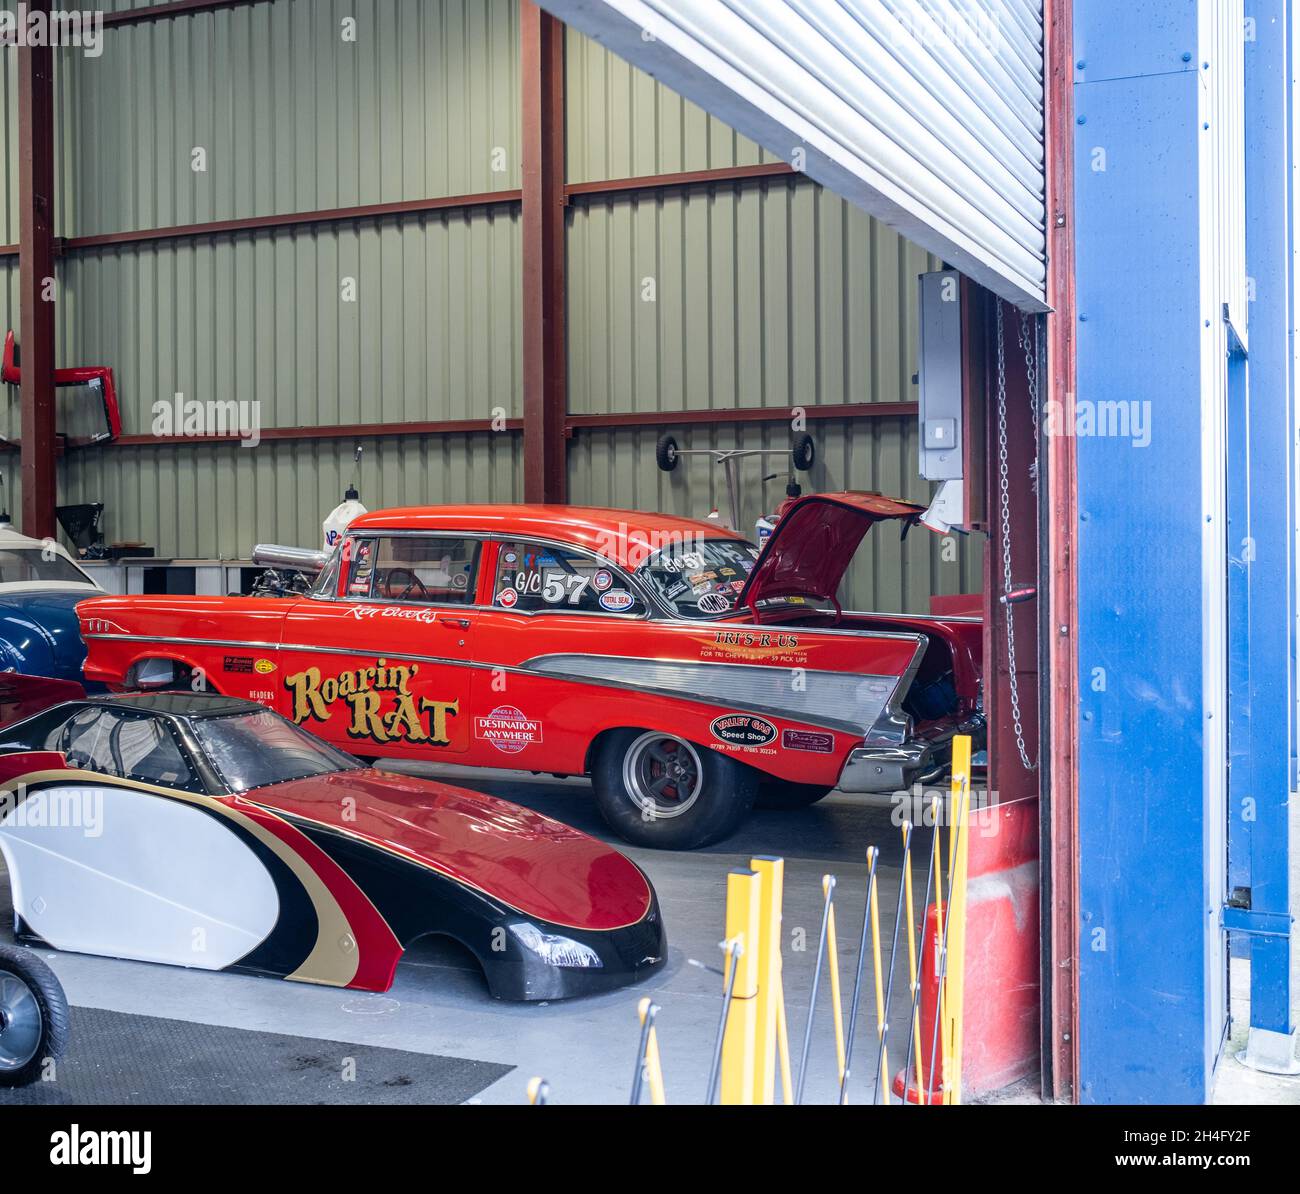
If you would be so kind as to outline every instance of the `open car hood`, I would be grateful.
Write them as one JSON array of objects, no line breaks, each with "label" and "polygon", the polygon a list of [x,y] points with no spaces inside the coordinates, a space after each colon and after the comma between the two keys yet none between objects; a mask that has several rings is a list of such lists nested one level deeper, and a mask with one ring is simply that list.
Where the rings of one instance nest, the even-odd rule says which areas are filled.
[{"label": "open car hood", "polygon": [[737,604],[754,608],[760,600],[797,596],[834,599],[843,576],[864,535],[877,522],[884,520],[917,520],[926,507],[873,493],[844,492],[808,495],[795,501],[782,515],[748,579]]}]

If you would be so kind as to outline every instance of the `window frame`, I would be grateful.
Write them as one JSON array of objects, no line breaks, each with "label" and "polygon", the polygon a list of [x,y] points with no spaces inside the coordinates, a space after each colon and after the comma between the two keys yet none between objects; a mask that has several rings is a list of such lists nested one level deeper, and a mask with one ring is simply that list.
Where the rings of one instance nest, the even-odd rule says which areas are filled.
[{"label": "window frame", "polygon": [[[638,581],[619,564],[578,544],[542,538],[524,533],[517,535],[502,532],[492,536],[496,546],[493,562],[487,608],[496,612],[528,617],[554,615],[578,617],[614,618],[629,621],[642,621],[651,619],[654,607]],[[614,573],[642,606],[641,611],[636,613],[622,613],[602,609],[586,610],[560,605],[548,606],[533,611],[500,605],[496,600],[498,571],[502,561],[503,549],[509,546],[519,547],[525,544],[553,551],[557,549],[583,557],[594,562],[599,569],[606,569]]]},{"label": "window frame", "polygon": [[[340,558],[335,594],[313,593],[309,596],[316,600],[394,606],[409,606],[461,610],[482,608],[478,602],[478,595],[489,536],[474,532],[378,529],[347,533],[338,549]],[[361,596],[345,592],[352,561],[349,557],[344,567],[343,553],[345,545],[352,545],[361,540],[377,542],[382,539],[413,538],[431,540],[455,540],[472,542],[475,546],[474,569],[466,589],[467,600],[459,602],[445,601],[423,601],[405,597],[399,598],[379,596],[372,594]]]},{"label": "window frame", "polygon": [[[131,783],[143,783],[193,794],[208,794],[208,786],[204,775],[185,740],[169,717],[145,710],[135,711],[106,704],[94,710],[100,717],[115,718],[118,725],[127,721],[147,721],[160,726],[165,736],[170,739],[189,775],[189,782],[182,784],[142,775],[129,773],[121,775],[97,768],[77,768],[111,781],[115,780]],[[45,739],[47,745],[40,749],[68,755],[61,745],[48,745],[50,738],[57,732],[60,738],[74,717],[95,707],[84,705],[73,710],[59,723],[46,732]],[[107,732],[111,739],[114,727],[110,724]]]}]

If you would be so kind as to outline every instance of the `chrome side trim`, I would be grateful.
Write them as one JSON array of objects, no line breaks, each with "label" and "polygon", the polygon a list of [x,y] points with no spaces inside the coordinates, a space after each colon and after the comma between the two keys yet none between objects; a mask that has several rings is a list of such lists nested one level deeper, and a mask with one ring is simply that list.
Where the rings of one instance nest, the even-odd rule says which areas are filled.
[{"label": "chrome side trim", "polygon": [[669,660],[627,656],[557,653],[532,658],[523,665],[530,670],[588,682],[593,681],[727,707],[760,711],[809,724],[825,725],[860,736],[876,723],[900,680],[896,675],[869,675],[756,664],[736,664],[711,661]]},{"label": "chrome side trim", "polygon": [[924,655],[929,645],[929,636],[919,635],[916,651],[876,722],[869,728],[865,736],[866,746],[898,746],[908,740],[911,719],[902,710],[901,706],[915,678]]}]

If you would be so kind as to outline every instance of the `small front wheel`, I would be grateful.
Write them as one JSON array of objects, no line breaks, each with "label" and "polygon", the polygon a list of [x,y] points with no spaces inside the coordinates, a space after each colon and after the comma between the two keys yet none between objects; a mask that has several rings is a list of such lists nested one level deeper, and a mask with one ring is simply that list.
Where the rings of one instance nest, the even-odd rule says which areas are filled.
[{"label": "small front wheel", "polygon": [[15,1087],[29,1084],[40,1077],[44,1061],[62,1056],[69,1034],[69,1014],[65,995],[54,973],[40,958],[23,949],[0,945],[0,1087]]},{"label": "small front wheel", "polygon": [[663,731],[626,730],[616,731],[603,741],[591,773],[598,806],[608,825],[624,839],[638,845],[669,849],[690,849],[710,844],[731,834],[751,811],[757,791],[757,773],[737,760]]}]

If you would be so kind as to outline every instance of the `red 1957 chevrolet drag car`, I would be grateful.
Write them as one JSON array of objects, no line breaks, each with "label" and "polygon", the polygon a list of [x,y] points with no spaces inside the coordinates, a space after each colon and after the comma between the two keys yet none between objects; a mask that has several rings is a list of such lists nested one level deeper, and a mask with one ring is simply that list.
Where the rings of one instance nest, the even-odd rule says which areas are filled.
[{"label": "red 1957 chevrolet drag car", "polygon": [[315,734],[363,757],[423,759],[590,777],[603,815],[616,832],[638,844],[675,848],[702,846],[732,833],[757,799],[788,806],[812,803],[831,789],[891,792],[942,772],[954,732],[980,733],[980,622],[845,611],[835,597],[862,537],[878,522],[915,524],[922,508],[873,493],[814,494],[790,504],[762,553],[741,536],[708,522],[614,510],[558,506],[456,506],[381,510],[355,519],[305,595],[278,598],[141,596],[95,598],[77,606],[88,649],[85,677],[119,690],[187,685],[263,702]]}]

